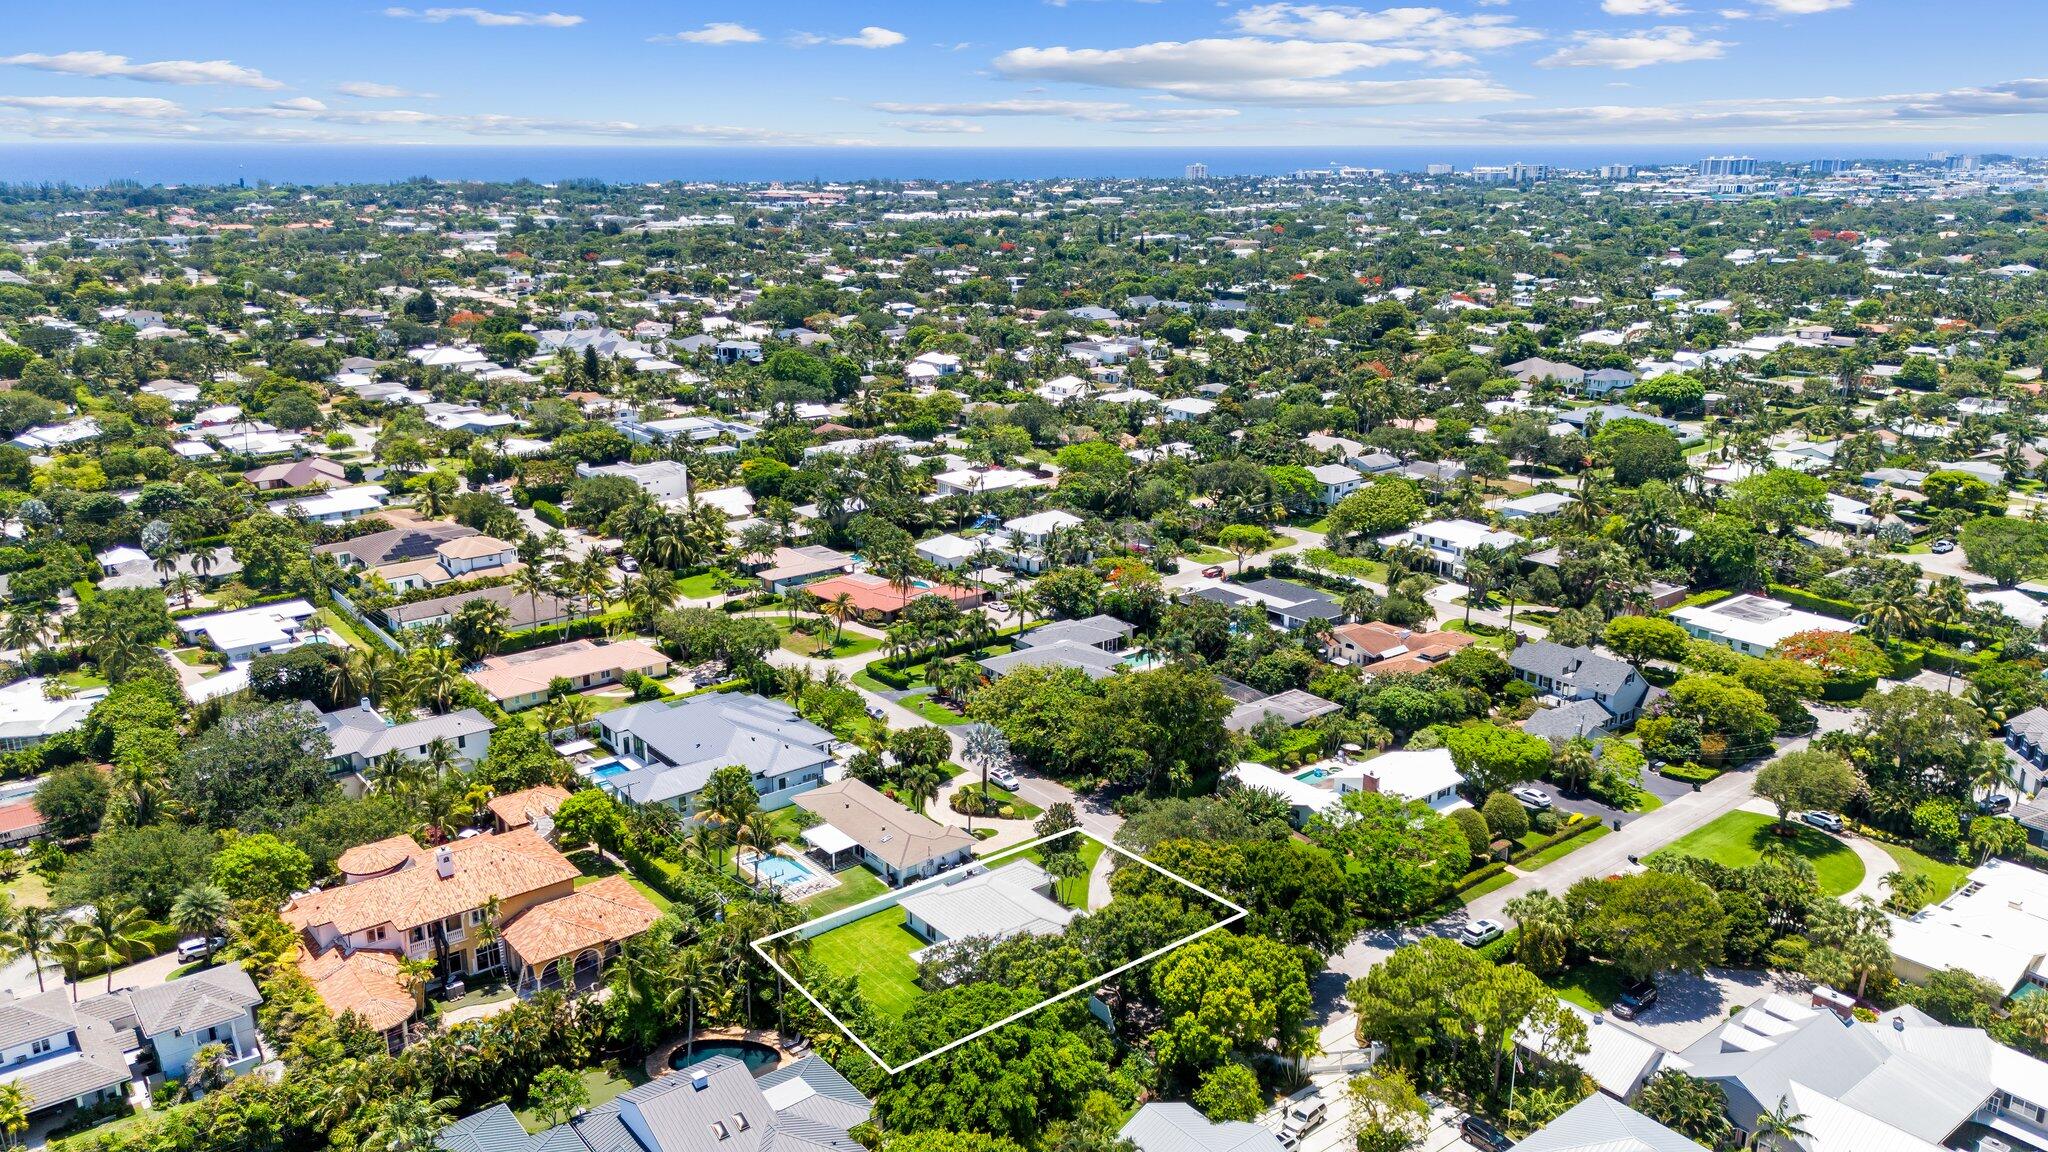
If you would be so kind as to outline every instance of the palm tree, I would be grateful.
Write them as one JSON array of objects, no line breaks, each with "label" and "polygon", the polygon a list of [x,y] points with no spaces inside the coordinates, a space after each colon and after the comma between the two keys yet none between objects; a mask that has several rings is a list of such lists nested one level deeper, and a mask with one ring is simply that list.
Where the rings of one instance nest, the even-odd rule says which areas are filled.
[{"label": "palm tree", "polygon": [[62,939],[63,921],[48,908],[25,906],[16,910],[6,918],[4,930],[0,930],[0,948],[29,959],[36,972],[39,992],[47,991],[44,979],[44,961],[56,954],[56,946]]},{"label": "palm tree", "polygon": [[424,958],[406,956],[399,959],[397,966],[397,978],[402,987],[415,997],[416,1002],[423,1002],[425,987],[435,974],[433,962]]},{"label": "palm tree", "polygon": [[427,647],[411,653],[404,674],[405,689],[413,697],[430,705],[437,714],[446,714],[452,707],[453,701],[463,681],[459,659],[450,649],[443,647]]},{"label": "palm tree", "polygon": [[713,996],[722,985],[718,971],[704,959],[701,947],[682,947],[664,974],[669,984],[663,1010],[672,1010],[679,1002],[686,1006],[686,1061],[693,1050],[696,1019],[700,1003]]},{"label": "palm tree", "polygon": [[9,613],[4,629],[0,629],[0,644],[18,650],[26,657],[38,648],[46,647],[53,635],[53,617],[51,608],[44,604],[20,605]]},{"label": "palm tree", "polygon": [[82,958],[104,966],[109,994],[113,991],[112,979],[115,968],[130,961],[148,946],[148,934],[158,927],[139,907],[118,908],[105,904],[91,905],[87,919],[75,922],[70,931],[71,940],[80,947]]},{"label": "palm tree", "polygon": [[28,1115],[29,1097],[18,1083],[0,1084],[0,1138],[4,1138],[4,1146],[10,1149],[17,1147],[29,1124]]},{"label": "palm tree", "polygon": [[1925,606],[1916,589],[1906,580],[1885,585],[1868,606],[1868,624],[1872,633],[1885,640],[1909,638],[1920,630],[1925,617]]},{"label": "palm tree", "polygon": [[206,940],[206,952],[209,960],[213,952],[213,941],[221,924],[225,922],[230,905],[227,895],[219,888],[209,884],[199,884],[187,888],[178,895],[171,910],[171,923],[181,931],[201,936]]},{"label": "palm tree", "polygon": [[1810,1135],[1803,1127],[1806,1116],[1793,1110],[1789,1098],[1782,1096],[1775,1108],[1758,1114],[1752,1136],[1752,1147],[1760,1149],[1769,1148],[1777,1152],[1787,1152],[1800,1140]]},{"label": "palm tree", "polygon": [[529,601],[529,618],[538,621],[537,601],[541,596],[549,594],[552,586],[545,569],[538,563],[526,565],[513,574],[512,585],[517,591],[526,595]]},{"label": "palm tree", "polygon": [[942,765],[930,763],[918,763],[903,767],[899,787],[912,810],[920,815],[943,788],[947,778]]},{"label": "palm tree", "polygon": [[834,595],[832,599],[820,605],[820,612],[835,623],[833,645],[835,649],[843,640],[844,628],[847,621],[858,615],[859,610],[851,594],[843,591]]},{"label": "palm tree", "polygon": [[113,768],[114,799],[119,800],[120,814],[128,826],[139,828],[154,822],[159,814],[166,778],[167,767],[153,759],[131,755],[120,759]]},{"label": "palm tree", "polygon": [[374,1106],[367,1132],[360,1146],[380,1152],[427,1152],[435,1148],[438,1135],[452,1120],[457,1101],[451,1098],[431,1098],[423,1094],[400,1094],[386,1097]]}]

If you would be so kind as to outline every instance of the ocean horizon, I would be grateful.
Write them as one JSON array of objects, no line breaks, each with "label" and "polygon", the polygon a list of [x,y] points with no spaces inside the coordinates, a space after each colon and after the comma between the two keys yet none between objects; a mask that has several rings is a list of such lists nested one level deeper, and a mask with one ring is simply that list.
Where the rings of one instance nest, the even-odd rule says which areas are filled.
[{"label": "ocean horizon", "polygon": [[1204,148],[1188,146],[1026,148],[563,146],[38,143],[0,148],[0,183],[100,186],[125,180],[147,185],[327,184],[386,183],[421,177],[456,181],[595,180],[607,183],[707,181],[724,183],[1019,180],[1180,177],[1188,164],[1204,163],[1212,177],[1266,176],[1337,166],[1419,172],[1434,162],[1463,168],[1525,161],[1581,170],[1614,163],[1653,166],[1688,163],[1708,155],[1746,155],[1769,161],[1920,159],[1932,151],[2037,155],[2048,151],[2042,143],[1923,143],[1675,144],[1596,146],[1578,144],[1305,146]]}]

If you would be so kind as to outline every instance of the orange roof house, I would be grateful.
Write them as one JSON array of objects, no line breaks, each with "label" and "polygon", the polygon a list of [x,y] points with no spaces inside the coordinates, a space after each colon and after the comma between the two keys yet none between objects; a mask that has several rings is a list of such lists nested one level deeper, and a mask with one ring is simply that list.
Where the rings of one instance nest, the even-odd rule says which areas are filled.
[{"label": "orange roof house", "polygon": [[857,572],[826,578],[806,585],[805,590],[822,602],[831,602],[842,594],[846,594],[863,615],[873,613],[886,620],[894,618],[912,602],[927,595],[947,598],[963,610],[980,605],[984,595],[977,590],[944,584],[921,582],[899,587],[872,573]]}]

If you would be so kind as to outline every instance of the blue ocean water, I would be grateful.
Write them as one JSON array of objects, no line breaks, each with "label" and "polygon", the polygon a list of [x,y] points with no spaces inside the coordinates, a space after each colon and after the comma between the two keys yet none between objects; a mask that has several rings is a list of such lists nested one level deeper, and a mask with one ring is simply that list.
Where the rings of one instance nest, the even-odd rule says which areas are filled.
[{"label": "blue ocean water", "polygon": [[546,146],[37,143],[0,147],[0,182],[100,185],[119,180],[153,184],[298,184],[383,183],[423,176],[449,180],[592,179],[609,182],[689,181],[764,182],[1179,177],[1188,163],[1204,162],[1213,176],[1273,175],[1337,165],[1418,172],[1433,162],[1469,166],[1524,162],[1584,169],[1608,162],[1653,165],[1691,162],[1702,155],[1741,154],[1791,163],[1819,158],[1902,159],[1924,157],[1929,149],[2031,155],[2048,151],[2043,144],[1925,143],[1912,144],[1580,144],[1339,146],[1252,148],[1154,147],[1126,148],[1002,148]]}]

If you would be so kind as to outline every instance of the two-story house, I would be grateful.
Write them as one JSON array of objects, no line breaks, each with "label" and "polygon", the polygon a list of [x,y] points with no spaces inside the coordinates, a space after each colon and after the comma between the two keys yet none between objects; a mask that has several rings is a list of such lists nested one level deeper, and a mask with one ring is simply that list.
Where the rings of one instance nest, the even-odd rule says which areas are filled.
[{"label": "two-story house", "polygon": [[1380,542],[1387,547],[1407,546],[1428,552],[1433,569],[1454,579],[1463,577],[1467,557],[1476,549],[1485,546],[1504,551],[1522,542],[1523,538],[1514,533],[1495,529],[1464,519],[1433,521],[1381,538]]},{"label": "two-story house", "polygon": [[822,785],[839,741],[832,733],[804,719],[785,703],[749,694],[712,694],[671,702],[648,702],[609,711],[598,718],[599,733],[627,770],[602,779],[599,785],[619,798],[640,804],[666,804],[687,817],[695,813],[695,798],[714,772],[729,765],[745,766],[764,810],[785,808],[798,795]]},{"label": "two-story house", "polygon": [[153,1049],[164,1077],[181,1080],[188,1074],[193,1055],[208,1044],[220,1044],[226,1049],[227,1069],[234,1074],[245,1074],[263,1059],[255,1012],[263,998],[242,965],[229,963],[193,972],[167,983],[136,988],[119,994],[131,1005],[137,1033]]},{"label": "two-story house", "polygon": [[660,915],[650,902],[621,877],[606,878],[579,889],[574,885],[581,872],[531,826],[502,833],[483,834],[425,850],[403,835],[348,850],[336,862],[346,881],[342,886],[295,896],[279,915],[300,934],[299,966],[334,1012],[355,1011],[396,1050],[405,1043],[404,1027],[418,1007],[412,992],[399,979],[398,962],[406,958],[431,961],[435,987],[462,980],[469,975],[502,972],[522,994],[562,984],[559,962],[567,960],[574,989],[590,989],[624,941],[646,930]]},{"label": "two-story house", "polygon": [[359,707],[322,714],[307,703],[303,707],[317,716],[330,741],[329,762],[336,773],[364,773],[385,756],[396,755],[414,762],[432,758],[437,742],[443,743],[456,765],[464,767],[482,761],[487,754],[495,723],[472,707],[440,715],[430,715],[395,725],[372,708],[366,698]]},{"label": "two-story house", "polygon": [[1568,703],[1590,701],[1599,705],[1609,722],[1604,728],[1612,731],[1634,722],[1639,714],[1650,687],[1633,666],[1622,660],[1600,654],[1589,648],[1572,648],[1544,640],[1521,645],[1508,654],[1508,663],[1518,677],[1536,688],[1538,692]]},{"label": "two-story house", "polygon": [[64,1114],[65,1110],[82,1110],[126,1095],[132,1077],[120,1019],[126,1012],[126,1004],[73,1004],[63,988],[19,998],[10,990],[0,993],[0,1083],[19,1088],[25,1096],[24,1110],[33,1123]]}]

